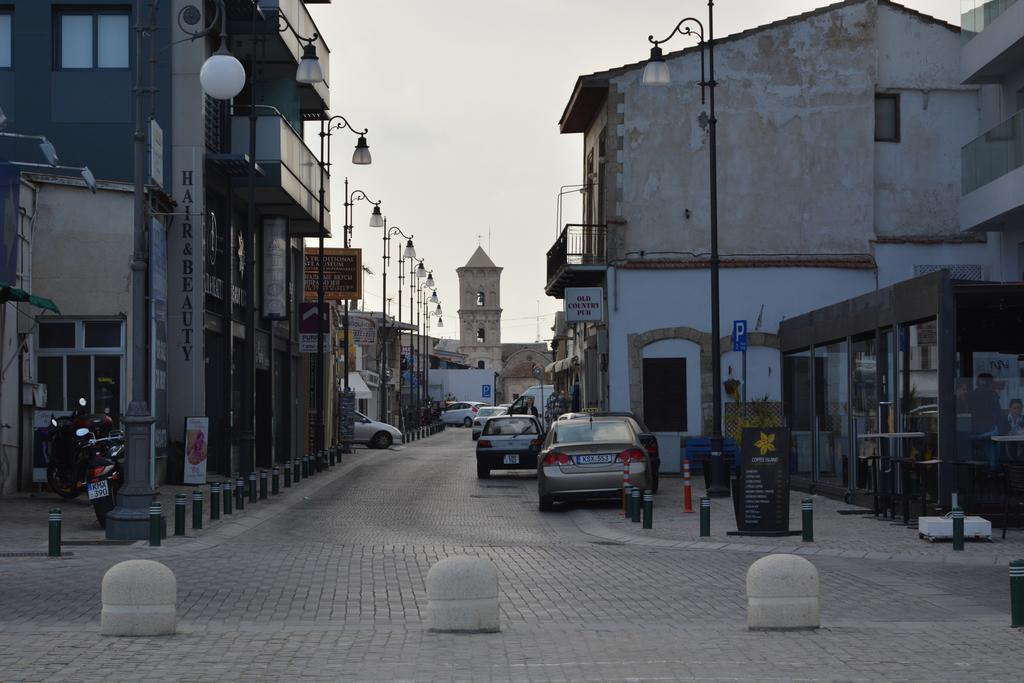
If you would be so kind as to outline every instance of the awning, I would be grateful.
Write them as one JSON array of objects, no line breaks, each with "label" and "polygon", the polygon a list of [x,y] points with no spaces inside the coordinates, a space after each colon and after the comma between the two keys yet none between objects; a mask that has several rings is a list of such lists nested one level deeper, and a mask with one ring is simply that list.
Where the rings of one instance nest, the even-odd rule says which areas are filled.
[{"label": "awning", "polygon": [[[362,377],[359,372],[351,372],[350,370],[348,385],[355,393],[355,399],[368,399],[373,395],[368,386]],[[344,385],[342,383],[342,391]]]},{"label": "awning", "polygon": [[60,314],[58,307],[53,301],[49,299],[28,294],[24,290],[0,283],[0,303],[5,303],[9,301],[23,302],[27,302],[39,308],[53,311],[55,314]]},{"label": "awning", "polygon": [[545,372],[549,374],[556,374],[567,371],[572,365],[573,358],[569,357],[549,364],[545,367]]}]

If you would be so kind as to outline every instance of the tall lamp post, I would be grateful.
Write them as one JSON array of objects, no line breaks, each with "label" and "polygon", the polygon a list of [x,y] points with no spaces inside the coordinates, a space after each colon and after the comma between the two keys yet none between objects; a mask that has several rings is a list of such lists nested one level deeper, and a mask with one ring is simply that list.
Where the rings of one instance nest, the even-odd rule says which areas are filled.
[{"label": "tall lamp post", "polygon": [[[701,61],[701,100],[703,105],[705,88],[708,92],[710,227],[711,254],[710,259],[711,300],[712,412],[711,458],[710,485],[706,493],[713,497],[725,497],[729,495],[728,473],[722,454],[722,426],[719,276],[717,177],[717,155],[715,91],[713,19],[714,0],[708,0],[708,19],[706,35],[704,26],[697,18],[689,17],[682,19],[665,39],[655,40],[653,34],[647,38],[652,45],[649,59],[643,71],[642,82],[645,86],[667,86],[671,81],[670,71],[660,46],[678,34],[686,36],[693,35],[697,37]],[[705,75],[705,54],[708,71]]]},{"label": "tall lamp post", "polygon": [[[413,307],[413,299],[414,289],[418,298],[421,284],[417,281],[426,277],[426,270],[424,264],[424,259],[413,256],[410,260],[410,276],[409,294],[410,324],[415,326],[415,333],[419,334],[419,309]],[[419,394],[414,385],[416,373],[411,362],[410,365],[410,408],[414,418],[413,423],[418,429],[420,425],[419,404]],[[416,359],[416,346],[412,331],[410,337],[410,360]]]},{"label": "tall lamp post", "polygon": [[[406,243],[399,256],[398,273],[399,285],[397,298],[398,302],[398,314],[395,320],[400,324],[402,315],[402,285],[404,280],[403,261],[414,258],[416,254],[412,235],[407,235],[397,226],[387,227],[385,217],[384,222],[384,229],[383,282],[383,296],[385,303],[387,299],[387,266],[391,258],[390,251],[391,237],[400,236],[405,239]],[[401,408],[402,400],[401,391],[403,380],[400,366],[399,368],[399,388],[398,392],[399,406],[399,430],[404,432],[404,416]],[[381,377],[382,386],[386,386],[386,355],[385,346],[382,336]],[[384,398],[381,407],[381,420],[386,422],[386,389],[382,394]],[[399,331],[398,335],[399,345],[399,356],[401,356],[401,335]],[[385,319],[385,313],[382,312],[382,324],[381,329],[383,334]],[[374,213],[378,212],[379,207],[375,207]]]},{"label": "tall lamp post", "polygon": [[[317,370],[314,374],[315,397],[317,412],[315,447],[318,452],[324,449],[324,416],[327,403],[326,394],[326,364],[324,344],[327,323],[323,314],[325,301],[324,266],[325,212],[325,183],[326,169],[330,167],[330,145],[333,130],[349,129],[359,137],[352,157],[352,163],[356,165],[369,165],[372,161],[365,135],[369,129],[358,131],[341,115],[334,115],[325,119],[321,118],[320,127],[320,185],[319,192],[318,271],[317,294],[318,331]],[[346,300],[344,314],[344,389],[346,397],[350,389],[348,383],[348,344],[349,324],[348,305]],[[349,245],[347,187],[348,182],[346,178],[345,224],[344,244],[347,249]],[[347,438],[350,430],[343,428],[342,433]]]},{"label": "tall lamp post", "polygon": [[[435,284],[431,271],[429,270],[424,284],[423,299],[423,309],[424,333],[421,338],[421,357],[423,364],[421,371],[421,387],[422,405],[426,406],[429,400],[430,339],[429,335],[430,325],[430,313],[429,306],[432,299],[434,304],[438,303]],[[431,290],[431,296],[427,298],[426,289]]]}]

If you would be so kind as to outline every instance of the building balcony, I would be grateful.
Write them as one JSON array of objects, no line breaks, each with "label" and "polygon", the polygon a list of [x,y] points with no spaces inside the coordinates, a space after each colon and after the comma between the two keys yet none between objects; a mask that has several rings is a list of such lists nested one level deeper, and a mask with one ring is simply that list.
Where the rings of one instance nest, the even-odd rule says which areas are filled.
[{"label": "building balcony", "polygon": [[966,145],[962,150],[962,169],[961,230],[971,230],[983,227],[990,230],[999,228],[1008,221],[1024,217],[1024,109]]},{"label": "building balcony", "polygon": [[1024,3],[1016,0],[962,0],[962,36],[964,43],[961,49],[961,80],[968,84],[997,83],[1004,81],[1008,75],[1022,70],[1024,62]]},{"label": "building balcony", "polygon": [[[262,81],[294,82],[295,69],[301,58],[304,44],[289,30],[278,31],[286,25],[278,16],[283,16],[300,35],[309,37],[320,32],[302,0],[259,0],[264,18],[256,21],[255,36],[277,36],[266,41],[256,54],[263,65]],[[228,0],[229,32],[233,39],[231,48],[234,54],[245,63],[252,55],[252,41],[237,37],[254,35],[251,0]],[[300,112],[329,110],[330,50],[322,37],[313,42],[324,77],[324,82],[309,86],[298,86],[299,106]]]},{"label": "building balcony", "polygon": [[[259,212],[283,215],[289,217],[290,233],[297,237],[316,237],[319,233],[320,204],[319,199],[321,167],[316,157],[286,119],[276,114],[266,115],[261,114],[256,120],[256,160],[259,171],[256,180],[256,201]],[[248,171],[240,164],[248,159],[249,143],[249,116],[237,115],[237,111],[231,118],[231,153],[227,155],[209,155],[208,160],[226,167],[233,161],[235,171],[232,175],[232,187],[237,197],[243,200],[248,196]],[[330,178],[324,173],[324,222],[327,236],[330,236]]]},{"label": "building balcony", "polygon": [[550,296],[562,299],[566,287],[596,286],[602,284],[607,265],[607,227],[603,225],[581,224],[568,224],[564,228],[559,237],[547,253],[547,278],[546,293]]}]

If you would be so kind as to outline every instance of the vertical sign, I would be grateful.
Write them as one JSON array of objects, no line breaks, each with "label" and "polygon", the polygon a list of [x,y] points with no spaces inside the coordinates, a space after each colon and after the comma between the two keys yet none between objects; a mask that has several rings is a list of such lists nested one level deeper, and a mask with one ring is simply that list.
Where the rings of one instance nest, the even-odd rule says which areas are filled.
[{"label": "vertical sign", "polygon": [[187,417],[185,427],[185,444],[184,475],[183,480],[185,484],[206,484],[206,477],[208,449],[209,417]]},{"label": "vertical sign", "polygon": [[164,177],[163,173],[164,161],[163,133],[162,129],[155,119],[150,119],[150,177],[153,182],[163,190],[164,182]]},{"label": "vertical sign", "polygon": [[16,280],[18,247],[17,237],[20,182],[20,173],[15,166],[5,163],[0,163],[0,282],[14,286],[18,284]]},{"label": "vertical sign", "polygon": [[263,316],[270,320],[287,320],[287,235],[288,225],[287,218],[283,216],[270,216],[263,219]]},{"label": "vertical sign", "polygon": [[745,428],[742,433],[741,474],[737,494],[734,499],[737,527],[740,534],[773,536],[787,535],[789,531],[789,470],[790,436],[788,428]]},{"label": "vertical sign", "polygon": [[733,346],[733,351],[738,352],[746,352],[748,349],[747,324],[747,320],[735,320],[733,324],[732,338]]},{"label": "vertical sign", "polygon": [[168,439],[167,418],[167,357],[168,319],[167,234],[163,224],[158,219],[152,219],[150,226],[150,269],[151,321],[151,350],[152,376],[150,401],[155,422],[153,436],[153,444],[156,457],[160,458],[165,456]]}]

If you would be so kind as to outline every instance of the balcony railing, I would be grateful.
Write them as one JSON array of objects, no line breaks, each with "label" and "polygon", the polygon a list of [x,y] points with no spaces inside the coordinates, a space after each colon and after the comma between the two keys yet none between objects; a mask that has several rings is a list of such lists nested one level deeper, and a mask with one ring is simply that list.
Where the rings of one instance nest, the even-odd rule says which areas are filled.
[{"label": "balcony railing", "polygon": [[962,194],[966,195],[1024,165],[1024,110],[1018,112],[1010,118],[977,138],[962,148]]},{"label": "balcony railing", "polygon": [[966,42],[982,31],[1018,0],[961,0],[961,32],[962,40]]},{"label": "balcony railing", "polygon": [[[582,224],[567,224],[547,254],[547,284],[548,294],[560,296],[566,285],[574,283],[573,270],[584,271],[591,274],[602,269],[593,266],[603,267],[607,262],[607,229],[606,225]],[[578,284],[592,284],[590,274],[584,277],[588,282]]]}]

